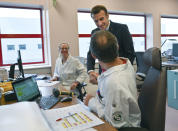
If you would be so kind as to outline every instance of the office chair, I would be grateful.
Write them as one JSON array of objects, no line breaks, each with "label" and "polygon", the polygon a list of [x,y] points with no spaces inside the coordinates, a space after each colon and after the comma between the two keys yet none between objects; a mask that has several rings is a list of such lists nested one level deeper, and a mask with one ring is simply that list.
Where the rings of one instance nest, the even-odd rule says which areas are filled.
[{"label": "office chair", "polygon": [[[78,93],[77,94],[77,98],[79,98],[82,102],[83,100],[83,99],[87,92],[86,91],[85,86],[87,85],[84,81],[83,83],[79,83],[77,87],[76,88]],[[86,68],[86,58],[78,56],[74,57],[77,58]]]},{"label": "office chair", "polygon": [[86,65],[86,63],[87,61],[85,57],[75,56],[75,58],[77,58],[85,67]]},{"label": "office chair", "polygon": [[119,129],[119,131],[164,131],[165,129],[165,121],[166,101],[166,82],[165,78],[166,71],[162,69],[161,62],[161,53],[159,49],[155,47],[148,49],[144,54],[143,58],[146,64],[150,67],[148,71],[141,91],[138,99],[138,103],[141,111],[141,127],[139,128],[130,127],[124,128]]},{"label": "office chair", "polygon": [[137,88],[140,93],[141,88],[147,74],[148,70],[150,66],[149,67],[146,63],[145,65],[143,58],[144,52],[136,52],[136,57],[137,69],[136,73],[137,87]]},{"label": "office chair", "polygon": [[84,97],[87,93],[85,89],[85,86],[88,84],[84,83],[79,83],[77,87],[75,88],[79,91],[78,92],[77,98],[81,100],[82,102]]}]

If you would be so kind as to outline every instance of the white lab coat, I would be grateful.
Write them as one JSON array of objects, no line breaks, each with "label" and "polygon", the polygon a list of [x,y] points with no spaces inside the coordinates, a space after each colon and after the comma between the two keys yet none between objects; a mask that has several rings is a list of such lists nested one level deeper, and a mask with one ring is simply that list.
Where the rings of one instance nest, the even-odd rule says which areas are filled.
[{"label": "white lab coat", "polygon": [[81,83],[86,79],[87,75],[86,70],[84,66],[78,59],[73,57],[70,54],[68,57],[65,63],[63,65],[62,62],[62,58],[59,54],[59,57],[57,58],[55,67],[54,76],[52,77],[57,77],[60,79],[58,80],[62,82],[62,85],[66,86],[70,86],[73,82],[77,81]]},{"label": "white lab coat", "polygon": [[88,105],[91,109],[92,110],[97,113],[99,117],[102,117],[112,125],[117,128],[126,127],[140,127],[141,115],[137,100],[137,91],[136,86],[135,73],[133,68],[128,59],[125,60],[127,60],[126,64],[124,64],[112,67],[107,70],[101,74],[98,79],[98,90],[100,93],[100,95],[97,93],[96,97],[91,98]]}]

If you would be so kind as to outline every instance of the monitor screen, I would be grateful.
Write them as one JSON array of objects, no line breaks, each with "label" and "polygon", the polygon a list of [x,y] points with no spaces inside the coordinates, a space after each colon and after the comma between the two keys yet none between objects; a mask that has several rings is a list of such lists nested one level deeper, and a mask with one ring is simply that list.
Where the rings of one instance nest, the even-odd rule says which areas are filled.
[{"label": "monitor screen", "polygon": [[178,43],[173,43],[172,48],[172,55],[175,60],[178,60]]},{"label": "monitor screen", "polygon": [[17,64],[13,64],[10,66],[9,77],[10,79],[14,79],[15,66]]},{"label": "monitor screen", "polygon": [[17,100],[20,101],[27,101],[32,100],[40,96],[40,94],[37,83],[35,79],[36,78],[31,77],[27,77],[29,78],[22,79],[18,81],[12,83],[14,91],[17,97]]},{"label": "monitor screen", "polygon": [[18,49],[18,55],[17,62],[19,70],[23,78],[24,78],[24,74],[22,62],[20,49],[19,51]]},{"label": "monitor screen", "polygon": [[24,72],[22,63],[21,54],[20,50],[18,50],[18,52],[17,63],[13,64],[10,66],[9,77],[10,79],[14,79],[15,67],[15,65],[19,65],[18,66],[20,74],[20,77],[21,75],[23,79],[24,77]]}]

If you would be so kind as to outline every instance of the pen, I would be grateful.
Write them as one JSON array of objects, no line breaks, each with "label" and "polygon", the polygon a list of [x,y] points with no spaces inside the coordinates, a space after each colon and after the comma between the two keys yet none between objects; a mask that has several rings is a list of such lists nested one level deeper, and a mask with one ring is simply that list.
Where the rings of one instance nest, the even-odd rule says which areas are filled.
[{"label": "pen", "polygon": [[62,118],[59,118],[55,121],[59,121],[63,119]]},{"label": "pen", "polygon": [[59,121],[65,118],[75,115],[76,113],[73,114],[69,113],[69,115],[62,118],[55,119],[57,120],[55,121]]}]

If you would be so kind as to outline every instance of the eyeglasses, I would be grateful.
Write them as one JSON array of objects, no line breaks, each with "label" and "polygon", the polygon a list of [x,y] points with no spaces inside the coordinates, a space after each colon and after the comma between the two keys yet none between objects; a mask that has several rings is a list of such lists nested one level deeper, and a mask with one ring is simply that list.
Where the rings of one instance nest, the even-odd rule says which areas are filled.
[{"label": "eyeglasses", "polygon": [[59,50],[68,50],[70,48],[60,48],[59,46]]}]

